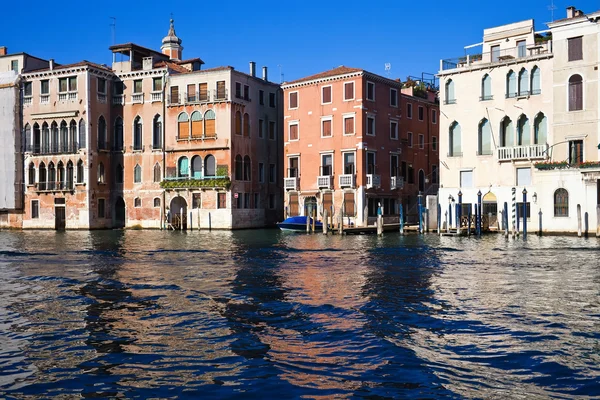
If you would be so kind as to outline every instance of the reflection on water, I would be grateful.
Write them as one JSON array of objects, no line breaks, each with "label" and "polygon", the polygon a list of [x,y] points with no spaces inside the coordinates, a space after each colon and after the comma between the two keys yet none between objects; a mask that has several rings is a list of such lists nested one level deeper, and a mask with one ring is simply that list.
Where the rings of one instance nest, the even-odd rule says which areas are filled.
[{"label": "reflection on water", "polygon": [[267,230],[232,232],[159,232],[131,231],[69,232],[0,232],[0,397],[137,397],[141,398],[276,397],[505,398],[530,398],[595,396],[600,386],[600,283],[599,242],[594,239],[530,237],[524,242],[493,236],[476,239],[386,235],[353,237],[292,235]]}]

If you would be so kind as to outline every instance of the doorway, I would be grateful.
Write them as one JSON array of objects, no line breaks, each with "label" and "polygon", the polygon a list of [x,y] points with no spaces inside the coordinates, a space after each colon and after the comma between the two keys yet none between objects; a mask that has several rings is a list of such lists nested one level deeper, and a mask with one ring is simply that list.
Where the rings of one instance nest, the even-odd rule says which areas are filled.
[{"label": "doorway", "polygon": [[114,227],[117,228],[121,228],[125,227],[125,218],[126,212],[125,207],[125,203],[122,197],[118,197],[115,203],[114,223]]},{"label": "doorway", "polygon": [[[487,227],[496,226],[497,224],[497,200],[496,196],[492,192],[488,192],[482,199],[482,225],[485,226],[485,221],[487,221]],[[487,218],[491,216],[491,218]]]},{"label": "doorway", "polygon": [[65,230],[66,226],[66,210],[65,206],[55,206],[55,230]]},{"label": "doorway", "polygon": [[179,229],[186,230],[187,228],[187,203],[183,197],[177,196],[171,200],[170,207],[168,214],[169,222],[174,229],[179,230]]}]

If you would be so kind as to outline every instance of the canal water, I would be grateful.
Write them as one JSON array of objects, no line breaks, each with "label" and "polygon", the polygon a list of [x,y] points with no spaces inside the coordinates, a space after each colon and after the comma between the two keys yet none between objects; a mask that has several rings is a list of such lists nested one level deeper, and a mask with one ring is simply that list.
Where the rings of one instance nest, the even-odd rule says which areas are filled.
[{"label": "canal water", "polygon": [[275,230],[227,232],[96,231],[92,232],[0,232],[0,397],[13,398],[323,398],[582,398],[600,396],[600,242],[596,238],[548,237],[512,241],[496,235],[475,239],[429,236],[330,236],[281,233]]}]

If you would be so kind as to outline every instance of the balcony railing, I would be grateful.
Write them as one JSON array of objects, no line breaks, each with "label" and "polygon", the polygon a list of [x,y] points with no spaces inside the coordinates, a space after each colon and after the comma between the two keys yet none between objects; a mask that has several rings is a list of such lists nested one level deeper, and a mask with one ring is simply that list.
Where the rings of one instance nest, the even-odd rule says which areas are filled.
[{"label": "balcony railing", "polygon": [[228,89],[220,90],[215,89],[213,92],[213,97],[214,101],[227,101],[228,99]]},{"label": "balcony railing", "polygon": [[74,186],[72,181],[65,182],[39,182],[34,185],[35,190],[39,192],[40,191],[44,191],[48,192],[53,191],[72,191]]},{"label": "balcony railing", "polygon": [[451,59],[440,60],[440,70],[444,71],[447,70],[498,63],[503,63],[521,59],[526,59],[530,57],[534,57],[547,54],[552,54],[553,50],[552,41],[548,41],[522,46],[500,49],[485,53],[469,55]]},{"label": "balcony railing", "polygon": [[355,188],[356,183],[355,180],[355,175],[353,174],[342,174],[344,175],[339,175],[339,187],[342,188]]},{"label": "balcony railing", "polygon": [[125,95],[121,94],[122,95],[113,95],[112,102],[113,105],[123,105],[125,102]]},{"label": "balcony railing", "polygon": [[40,95],[40,104],[48,104],[49,102],[49,94],[44,94]]},{"label": "balcony railing", "polygon": [[69,143],[54,145],[32,145],[30,144],[26,146],[26,152],[34,154],[70,154],[77,153],[79,148],[77,142]]},{"label": "balcony railing", "polygon": [[444,99],[444,104],[447,105],[456,104],[456,99],[446,99],[445,101]]},{"label": "balcony railing", "polygon": [[151,93],[151,102],[161,102],[163,98],[163,94],[162,91],[154,91],[152,92]]},{"label": "balcony railing", "polygon": [[295,191],[299,189],[299,178],[297,177],[291,177],[287,178],[284,178],[284,190],[293,190]]},{"label": "balcony railing", "polygon": [[381,186],[381,179],[380,175],[371,174],[367,174],[366,177],[366,187],[367,189]]},{"label": "balcony railing", "polygon": [[333,187],[333,178],[335,178],[331,175],[325,175],[323,176],[318,176],[317,179],[317,184],[318,188],[327,189],[332,189]]},{"label": "balcony railing", "polygon": [[181,104],[180,99],[180,95],[169,95],[168,98],[168,104],[171,105],[177,105]]},{"label": "balcony railing", "polygon": [[480,96],[480,101],[486,101],[493,100],[493,95],[482,95],[484,96]]},{"label": "balcony railing", "polygon": [[535,145],[522,146],[506,147],[502,147],[498,148],[498,160],[501,161],[526,160],[537,159],[542,159],[547,158],[548,154],[548,146],[545,144],[539,144]]},{"label": "balcony railing", "polygon": [[32,104],[32,100],[33,100],[32,96],[26,96],[28,97],[23,97],[23,105],[27,106]]},{"label": "balcony railing", "polygon": [[144,102],[144,93],[135,93],[131,95],[132,99],[132,103],[136,104],[140,104]]},{"label": "balcony railing", "polygon": [[393,176],[390,179],[390,189],[393,190],[398,189],[402,189],[404,186],[404,182],[403,177]]},{"label": "balcony railing", "polygon": [[101,93],[97,93],[97,99],[99,103],[105,104],[106,102],[107,97],[106,94]]}]

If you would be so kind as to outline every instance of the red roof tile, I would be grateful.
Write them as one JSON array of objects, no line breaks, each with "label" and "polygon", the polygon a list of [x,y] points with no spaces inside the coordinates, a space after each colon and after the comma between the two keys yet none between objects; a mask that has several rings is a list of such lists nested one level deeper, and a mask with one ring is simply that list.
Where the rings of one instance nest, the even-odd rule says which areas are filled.
[{"label": "red roof tile", "polygon": [[303,78],[299,79],[289,82],[285,82],[284,85],[297,83],[305,81],[315,80],[335,76],[364,71],[365,70],[355,68],[347,67],[342,65],[336,68],[323,72]]}]

